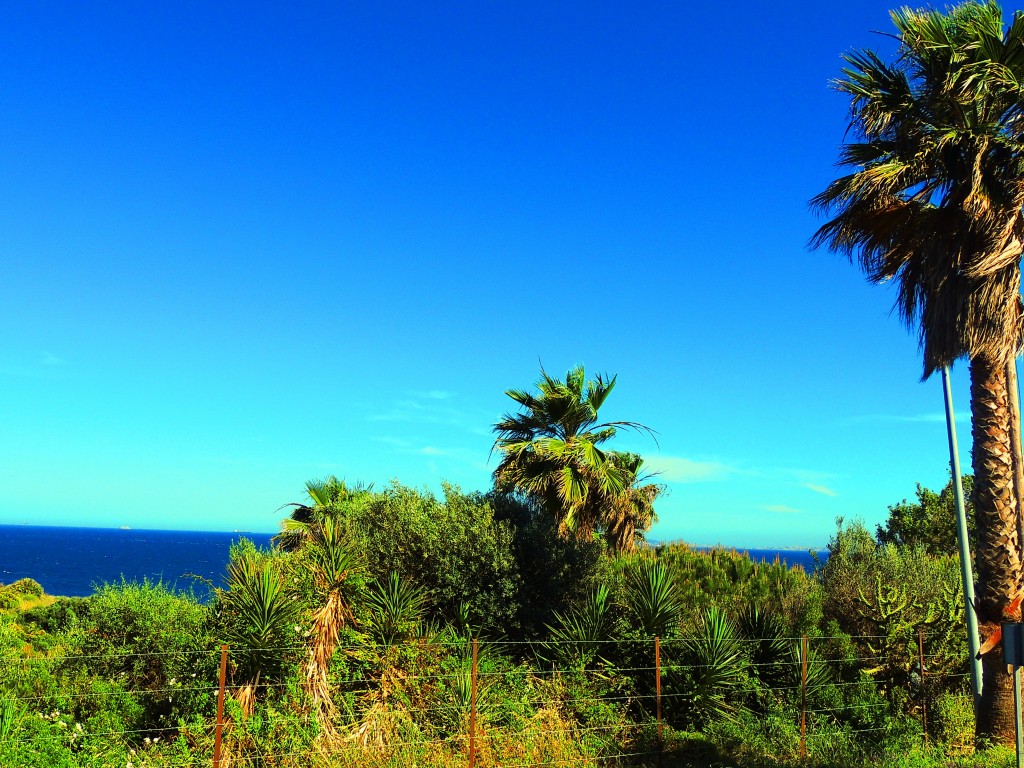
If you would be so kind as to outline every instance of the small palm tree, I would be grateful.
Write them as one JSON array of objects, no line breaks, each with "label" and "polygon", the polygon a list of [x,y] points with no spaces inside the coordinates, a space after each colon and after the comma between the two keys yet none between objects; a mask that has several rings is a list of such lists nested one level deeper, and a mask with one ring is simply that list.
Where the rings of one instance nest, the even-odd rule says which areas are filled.
[{"label": "small palm tree", "polygon": [[366,487],[360,484],[349,487],[344,480],[339,480],[334,474],[323,479],[306,481],[306,487],[309,503],[295,502],[284,506],[293,508],[290,516],[281,522],[281,532],[272,539],[278,547],[285,551],[296,551],[309,541],[314,530],[327,518],[338,518],[346,504],[365,496],[371,491],[372,486]]},{"label": "small palm tree", "polygon": [[[896,308],[907,323],[918,328],[926,376],[964,356],[970,361],[973,428],[974,502],[977,525],[978,616],[983,625],[1021,617],[1002,613],[1022,595],[1022,569],[1011,438],[1014,431],[1006,371],[1022,348],[1024,320],[1020,291],[1020,260],[1024,245],[1024,102],[1019,84],[1024,80],[1024,14],[1017,12],[1007,29],[998,3],[967,2],[946,12],[901,10],[892,13],[900,46],[896,62],[889,65],[869,50],[846,55],[848,66],[836,87],[851,98],[850,131],[855,139],[842,147],[839,163],[850,171],[831,183],[812,203],[832,217],[817,232],[812,242],[851,255],[874,282],[893,281],[898,289]],[[1011,744],[1014,734],[1012,688],[998,653],[983,656],[983,690],[978,709],[977,736]]]},{"label": "small palm tree", "polygon": [[330,663],[338,644],[340,632],[352,618],[351,604],[362,587],[361,569],[333,518],[327,517],[311,530],[311,538],[303,551],[311,571],[314,589],[320,604],[312,614],[312,625],[308,634],[308,651],[304,677],[304,686],[313,703],[322,732],[330,739],[336,735],[335,722],[338,713],[331,694],[329,675]]},{"label": "small palm tree", "polygon": [[644,535],[658,518],[653,505],[665,489],[664,485],[648,482],[654,475],[643,473],[643,460],[639,455],[626,452],[614,452],[612,457],[629,479],[627,486],[618,494],[607,500],[603,521],[605,538],[611,549],[617,552],[631,551],[644,540]]},{"label": "small palm tree", "polygon": [[[567,373],[564,381],[551,376],[542,368],[536,394],[521,390],[509,390],[505,393],[520,406],[521,412],[505,414],[493,428],[498,435],[494,447],[501,456],[494,474],[495,487],[500,491],[517,491],[537,500],[553,515],[561,533],[589,537],[615,519],[612,508],[613,503],[636,482],[639,464],[627,455],[608,450],[603,446],[623,428],[651,433],[648,427],[633,421],[600,422],[599,412],[616,383],[616,377],[608,378],[600,374],[588,381],[583,366],[577,366]],[[611,541],[625,546],[634,540],[636,530],[643,525],[643,518],[634,516],[633,510],[644,511],[644,504],[632,505],[625,502],[615,512],[631,521],[620,520]],[[634,500],[640,502],[653,497],[649,489],[635,492]],[[652,506],[648,521],[654,517]]]}]

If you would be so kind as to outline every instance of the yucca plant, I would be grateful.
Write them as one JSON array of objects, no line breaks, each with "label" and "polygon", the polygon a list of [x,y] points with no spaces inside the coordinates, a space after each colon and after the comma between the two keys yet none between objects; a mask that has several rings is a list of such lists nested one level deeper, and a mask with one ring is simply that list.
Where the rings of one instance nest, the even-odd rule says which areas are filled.
[{"label": "yucca plant", "polygon": [[732,719],[739,704],[738,697],[747,675],[741,640],[734,625],[719,608],[709,608],[703,612],[696,634],[679,639],[666,647],[668,664],[665,668],[670,716],[682,725],[701,727],[721,718]]},{"label": "yucca plant", "polygon": [[[467,727],[472,700],[472,642],[467,642],[459,651],[455,673],[448,682],[447,710],[441,714],[447,714],[447,723],[449,730],[460,730]],[[478,727],[483,727],[494,717],[498,707],[496,693],[497,675],[481,675],[477,672],[476,713]],[[494,653],[491,646],[486,642],[478,641],[477,656],[477,668],[493,668],[493,659]]]},{"label": "yucca plant", "polygon": [[237,686],[234,695],[245,714],[251,713],[260,682],[283,678],[289,656],[289,646],[295,644],[295,634],[299,613],[299,606],[296,595],[288,589],[279,559],[252,550],[244,551],[227,565],[228,589],[218,594],[224,641],[229,645]]},{"label": "yucca plant", "polygon": [[421,588],[410,582],[402,579],[397,572],[392,571],[386,580],[371,585],[366,596],[366,604],[369,610],[368,628],[374,641],[387,645],[393,644],[397,641],[419,633],[427,603],[427,596]]},{"label": "yucca plant", "polygon": [[746,640],[745,651],[753,674],[769,687],[776,688],[784,687],[790,678],[792,639],[787,637],[788,633],[785,623],[779,614],[756,605],[750,605],[741,612],[737,622],[740,635]]},{"label": "yucca plant", "polygon": [[626,608],[636,619],[640,629],[649,637],[669,638],[678,634],[683,607],[682,596],[676,581],[675,573],[662,562],[652,559],[642,559],[627,573],[624,592]]},{"label": "yucca plant", "polygon": [[548,660],[585,669],[602,659],[602,646],[609,638],[610,591],[602,584],[579,606],[565,613],[554,612],[554,625],[548,625],[550,636],[542,649]]}]

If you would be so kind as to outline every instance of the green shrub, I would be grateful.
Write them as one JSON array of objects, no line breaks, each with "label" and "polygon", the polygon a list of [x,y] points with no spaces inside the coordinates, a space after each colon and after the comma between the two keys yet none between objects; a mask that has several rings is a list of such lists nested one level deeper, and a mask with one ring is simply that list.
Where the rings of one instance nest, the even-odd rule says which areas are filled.
[{"label": "green shrub", "polygon": [[[210,613],[193,595],[173,592],[161,582],[123,582],[101,586],[90,599],[87,618],[73,623],[64,636],[68,654],[57,665],[58,676],[85,689],[80,691],[78,710],[85,717],[96,715],[90,700],[109,701],[118,700],[117,690],[130,691],[140,707],[136,710],[122,708],[131,730],[175,727],[179,719],[187,719],[197,712],[211,712],[213,697],[209,690],[216,682],[216,657],[212,638],[209,633]],[[99,678],[114,686],[106,695],[88,696],[94,683],[89,678]]]},{"label": "green shrub", "polygon": [[460,605],[467,607],[470,624],[499,633],[508,632],[515,627],[520,598],[520,579],[513,548],[513,534],[510,524],[496,520],[489,498],[479,493],[464,493],[454,486],[445,484],[443,502],[424,490],[420,491],[395,483],[386,491],[374,494],[368,502],[344,509],[349,517],[349,530],[363,556],[372,577],[380,583],[385,583],[393,572],[425,590],[429,598],[429,615],[450,624],[459,616]]},{"label": "green shrub", "polygon": [[68,630],[79,621],[88,620],[92,602],[92,597],[63,597],[57,599],[49,605],[30,608],[22,613],[22,619],[38,627],[46,633],[54,634]]},{"label": "green shrub", "polygon": [[929,728],[935,740],[940,743],[950,755],[968,755],[974,752],[975,723],[972,696],[960,693],[943,692],[934,700],[929,708]]},{"label": "green shrub", "polygon": [[41,597],[44,593],[44,589],[39,583],[32,579],[28,578],[22,578],[5,587],[5,590],[14,594],[29,597]]},{"label": "green shrub", "polygon": [[920,547],[898,547],[892,544],[879,545],[859,522],[845,527],[840,519],[836,534],[829,544],[829,557],[820,574],[826,600],[825,619],[833,622],[839,631],[852,636],[857,653],[863,660],[862,665],[890,696],[891,701],[908,701],[919,694],[919,673],[916,669],[919,632],[923,634],[929,673],[933,681],[961,670],[967,658],[966,639],[962,626],[963,599],[958,561],[955,556],[932,556]]}]

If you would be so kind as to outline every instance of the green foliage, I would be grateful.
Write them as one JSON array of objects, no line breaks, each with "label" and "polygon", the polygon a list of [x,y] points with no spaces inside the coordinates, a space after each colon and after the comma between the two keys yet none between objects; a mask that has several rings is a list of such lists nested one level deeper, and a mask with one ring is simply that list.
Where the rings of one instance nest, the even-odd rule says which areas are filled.
[{"label": "green foliage", "polygon": [[443,622],[454,622],[462,605],[467,606],[469,623],[499,634],[517,627],[521,585],[513,547],[513,532],[509,523],[495,519],[490,499],[481,493],[464,493],[454,486],[445,484],[443,502],[426,491],[420,491],[395,483],[385,491],[373,494],[361,507],[346,509],[348,528],[372,578],[379,582],[385,582],[393,571],[429,594],[429,615]]},{"label": "green foliage", "polygon": [[[678,544],[612,557],[600,541],[558,536],[551,520],[534,504],[518,496],[466,494],[448,486],[444,500],[396,484],[382,492],[334,498],[310,493],[323,502],[293,548],[262,551],[244,539],[232,548],[227,581],[209,608],[156,584],[109,585],[90,598],[43,601],[28,610],[0,612],[0,765],[81,768],[129,764],[141,768],[209,764],[219,643],[229,642],[232,668],[225,747],[235,762],[293,768],[337,746],[349,766],[464,765],[473,674],[469,638],[480,633],[487,606],[508,599],[479,645],[476,714],[482,765],[553,763],[579,765],[616,764],[616,753],[656,751],[652,635],[661,636],[663,712],[667,724],[701,733],[667,733],[664,765],[796,766],[803,665],[806,665],[810,767],[859,768],[870,763],[934,768],[958,765],[972,745],[970,707],[958,681],[964,658],[956,563],[916,547],[878,545],[862,526],[839,527],[826,565],[815,575],[722,549],[703,552]],[[915,691],[916,630],[925,626],[929,685]],[[920,704],[928,697],[930,732],[945,752],[921,752]],[[154,727],[161,740],[146,742],[133,732]],[[322,673],[310,684],[313,659]]]},{"label": "green foliage", "polygon": [[[208,633],[210,613],[191,593],[177,593],[162,583],[145,581],[103,585],[89,599],[88,622],[72,621],[62,637],[68,654],[55,663],[53,674],[69,697],[68,710],[82,721],[98,715],[98,701],[114,702],[131,700],[115,719],[129,730],[174,727],[179,719],[193,712],[208,710],[213,700],[207,687],[177,686],[178,682],[212,679],[215,663],[211,640]],[[101,696],[96,694],[96,686],[106,687]]]},{"label": "green foliage", "polygon": [[975,730],[974,708],[971,694],[943,692],[934,699],[929,708],[930,730],[934,739],[945,746],[948,751],[955,755],[971,754],[974,750]]},{"label": "green foliage", "polygon": [[[812,630],[820,623],[824,596],[816,582],[798,566],[790,568],[779,561],[772,563],[755,562],[743,553],[718,547],[708,551],[698,551],[683,543],[660,544],[655,550],[655,557],[672,573],[683,607],[681,619],[683,633],[700,620],[702,610],[715,606],[733,617],[739,616],[748,606],[759,605],[778,614],[785,622],[789,636],[798,636]],[[643,554],[617,558],[612,568],[621,572]]]},{"label": "green foliage", "polygon": [[674,723],[700,727],[721,720],[735,717],[747,675],[743,647],[735,627],[722,610],[713,607],[704,611],[695,632],[667,646],[666,689],[671,694],[669,712]]},{"label": "green foliage", "polygon": [[[876,528],[876,538],[880,544],[892,544],[902,547],[920,547],[932,556],[942,556],[958,552],[956,529],[957,514],[952,479],[938,494],[918,483],[916,490],[917,502],[909,502],[905,499],[898,504],[890,506],[887,521]],[[974,542],[976,524],[972,501],[973,485],[973,475],[967,474],[962,477],[968,529],[968,541]]]},{"label": "green foliage", "polygon": [[216,604],[218,634],[229,647],[237,676],[241,682],[280,680],[284,675],[299,639],[296,630],[301,608],[296,595],[289,585],[282,558],[255,548],[250,541],[243,539],[233,547],[227,569],[228,581],[226,590],[218,590]]},{"label": "green foliage", "polygon": [[586,601],[566,612],[556,612],[554,624],[548,628],[550,637],[546,650],[546,656],[572,668],[585,668],[601,661],[605,643],[610,639],[611,633],[609,589],[602,585],[597,588]]},{"label": "green foliage", "polygon": [[648,637],[659,636],[666,639],[678,634],[683,607],[678,580],[665,563],[654,559],[641,559],[627,573],[624,592],[625,603],[629,611],[636,620],[640,630]]},{"label": "green foliage", "polygon": [[368,612],[366,627],[375,642],[389,645],[413,635],[420,629],[427,603],[426,596],[420,588],[408,581],[404,581],[398,573],[391,572],[385,581],[373,583],[366,594],[366,605]]},{"label": "green foliage", "polygon": [[829,546],[829,557],[821,573],[821,582],[826,595],[827,619],[834,620],[839,630],[852,636],[865,662],[862,669],[877,680],[888,692],[903,691],[907,696],[912,693],[912,673],[917,655],[917,632],[924,632],[926,654],[929,658],[929,672],[934,675],[949,674],[959,669],[966,659],[966,639],[962,629],[962,592],[958,561],[954,556],[930,556],[921,548],[877,544],[861,523],[844,526],[841,521]]},{"label": "green foliage", "polygon": [[505,629],[505,634],[531,639],[543,637],[557,610],[563,612],[586,598],[604,579],[603,569],[607,568],[610,561],[598,540],[559,536],[556,525],[539,506],[517,495],[495,494],[490,497],[496,519],[509,526],[513,537],[513,554],[519,576],[514,618]]},{"label": "green foliage", "polygon": [[88,620],[93,602],[92,597],[64,597],[56,599],[53,603],[34,607],[22,612],[22,619],[36,626],[45,632],[53,634],[66,631],[79,622]]},{"label": "green foliage", "polygon": [[3,591],[16,595],[31,597],[41,597],[44,593],[43,587],[37,582],[30,578],[22,578],[8,585],[2,587]]}]

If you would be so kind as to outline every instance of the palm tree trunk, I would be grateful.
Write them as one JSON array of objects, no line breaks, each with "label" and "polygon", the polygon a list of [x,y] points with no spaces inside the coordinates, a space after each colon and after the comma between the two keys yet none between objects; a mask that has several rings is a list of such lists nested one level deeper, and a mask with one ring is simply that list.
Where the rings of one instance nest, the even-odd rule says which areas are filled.
[{"label": "palm tree trunk", "polygon": [[[1012,616],[1006,614],[1009,605],[1021,595],[1022,570],[1018,534],[1018,511],[1012,443],[1011,409],[1006,365],[984,356],[971,359],[971,369],[974,488],[974,504],[977,526],[976,562],[978,578],[977,600],[978,617],[984,635],[989,636],[1004,621],[1020,619],[1019,607]],[[977,738],[1011,745],[1015,740],[1012,678],[1007,675],[1001,648],[997,647],[982,657],[983,684],[976,729]]]}]

